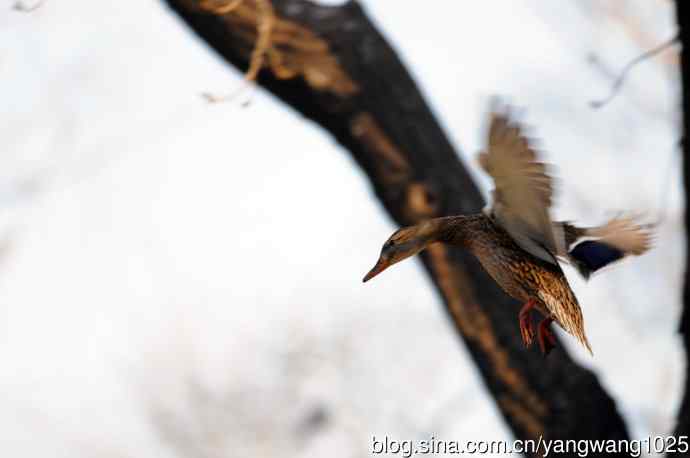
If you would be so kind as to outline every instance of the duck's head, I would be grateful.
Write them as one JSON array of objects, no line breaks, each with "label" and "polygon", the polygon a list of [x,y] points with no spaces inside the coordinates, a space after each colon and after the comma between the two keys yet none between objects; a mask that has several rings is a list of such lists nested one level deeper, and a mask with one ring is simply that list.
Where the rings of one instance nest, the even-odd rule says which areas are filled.
[{"label": "duck's head", "polygon": [[417,225],[400,229],[393,234],[383,245],[380,256],[376,264],[367,274],[362,281],[366,282],[389,267],[405,259],[418,253],[435,240],[435,225],[428,221]]}]

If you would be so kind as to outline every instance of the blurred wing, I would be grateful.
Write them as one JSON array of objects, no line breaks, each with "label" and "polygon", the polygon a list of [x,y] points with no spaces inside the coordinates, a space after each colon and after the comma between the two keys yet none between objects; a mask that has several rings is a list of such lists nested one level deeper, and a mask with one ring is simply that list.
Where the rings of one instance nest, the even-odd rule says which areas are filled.
[{"label": "blurred wing", "polygon": [[588,236],[598,238],[598,242],[606,244],[616,248],[621,251],[626,255],[641,255],[651,247],[653,226],[649,225],[640,225],[631,217],[618,217],[611,220],[605,225],[585,230],[585,235]]},{"label": "blurred wing", "polygon": [[553,192],[552,178],[548,175],[546,163],[539,162],[535,152],[517,124],[511,123],[507,114],[492,112],[490,123],[487,151],[480,153],[479,160],[481,166],[494,180],[492,213],[498,222],[522,248],[536,256],[549,262],[556,263],[554,256],[565,252],[563,235],[553,232],[559,227],[552,224],[549,213]]},{"label": "blurred wing", "polygon": [[[640,225],[632,217],[617,217],[602,226],[585,229],[578,228],[569,224],[564,224],[565,231],[569,246],[575,244],[568,254],[567,260],[577,268],[584,278],[588,279],[591,274],[629,255],[641,255],[651,247],[653,227],[648,225]],[[584,241],[577,243],[579,239],[587,238]]]}]

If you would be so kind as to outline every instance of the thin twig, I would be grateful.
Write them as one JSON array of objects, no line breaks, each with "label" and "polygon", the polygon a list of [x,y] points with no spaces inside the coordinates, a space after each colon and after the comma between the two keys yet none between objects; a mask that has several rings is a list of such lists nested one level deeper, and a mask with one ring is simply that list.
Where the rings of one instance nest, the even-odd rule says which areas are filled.
[{"label": "thin twig", "polygon": [[[275,14],[270,0],[252,0],[256,4],[258,11],[257,34],[256,42],[251,54],[250,59],[249,66],[244,76],[245,83],[240,87],[228,95],[220,96],[206,92],[201,95],[210,103],[217,103],[234,99],[251,86],[246,83],[251,83],[255,81],[263,65],[266,56],[271,46],[271,34],[275,21]],[[225,15],[231,13],[242,4],[243,0],[229,0],[226,4],[219,6],[212,6],[208,0],[204,0],[201,4],[203,8],[217,15]],[[241,106],[246,106],[250,103],[247,99]]]},{"label": "thin twig", "polygon": [[591,101],[590,106],[595,109],[601,108],[612,100],[619,92],[628,74],[635,65],[661,52],[675,43],[679,40],[679,35],[677,34],[670,39],[664,42],[658,46],[643,53],[628,63],[623,69],[614,83],[608,96],[603,99],[596,101]]},{"label": "thin twig", "polygon": [[26,5],[23,1],[19,0],[14,3],[13,8],[15,11],[24,12],[32,12],[36,10],[45,4],[45,0],[37,0],[34,4],[30,5]]},{"label": "thin twig", "polygon": [[213,5],[211,1],[207,0],[201,1],[200,6],[204,9],[218,15],[222,15],[227,14],[231,12],[235,9],[241,4],[243,0],[229,0],[226,4],[218,6]]}]

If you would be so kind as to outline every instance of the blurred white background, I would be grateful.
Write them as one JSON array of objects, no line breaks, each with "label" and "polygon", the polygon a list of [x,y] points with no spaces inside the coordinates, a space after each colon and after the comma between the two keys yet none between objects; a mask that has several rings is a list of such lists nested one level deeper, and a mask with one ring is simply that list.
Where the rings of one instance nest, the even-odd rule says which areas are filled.
[{"label": "blurred white background", "polygon": [[[130,457],[368,456],[372,434],[401,438],[510,439],[510,435],[418,262],[403,263],[365,286],[360,281],[394,227],[377,202],[365,177],[332,138],[259,89],[246,109],[236,102],[208,105],[198,95],[203,92],[229,93],[241,85],[241,74],[218,59],[161,2],[136,0],[109,2],[48,0],[32,14],[15,12],[9,0],[0,7],[0,321],[0,449],[3,456]],[[474,157],[482,142],[482,123],[489,95],[502,94],[521,107],[561,178],[556,217],[598,224],[618,210],[645,212],[650,220],[664,214],[655,250],[584,283],[567,270],[583,308],[594,359],[582,352],[571,338],[562,339],[579,361],[596,371],[637,438],[671,431],[684,374],[680,341],[676,335],[684,248],[679,170],[677,53],[672,49],[633,69],[620,95],[602,110],[590,109],[589,100],[605,97],[619,69],[640,53],[668,39],[675,31],[673,2],[658,0],[539,2],[526,1],[439,2],[421,9],[415,1],[371,0],[362,2],[411,69],[444,127],[487,194],[491,183],[479,173]]]}]

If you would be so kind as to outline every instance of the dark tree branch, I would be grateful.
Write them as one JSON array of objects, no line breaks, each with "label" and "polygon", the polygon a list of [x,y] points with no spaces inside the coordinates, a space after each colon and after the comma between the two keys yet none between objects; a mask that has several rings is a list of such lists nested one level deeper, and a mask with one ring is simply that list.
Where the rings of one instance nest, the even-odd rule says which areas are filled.
[{"label": "dark tree branch", "polygon": [[[690,362],[690,268],[688,262],[690,258],[690,221],[690,213],[687,208],[690,196],[690,145],[689,141],[690,129],[690,6],[686,0],[676,0],[676,8],[678,28],[678,34],[682,47],[680,55],[681,73],[682,109],[683,113],[682,120],[682,138],[681,145],[683,161],[682,165],[686,203],[685,219],[686,239],[686,268],[683,293],[683,310],[679,330],[684,344],[686,355],[686,361]],[[677,423],[674,435],[679,436],[690,436],[690,379],[686,368],[685,390],[677,418]],[[685,457],[686,454],[677,453]]]},{"label": "dark tree branch", "polygon": [[[366,172],[381,203],[398,224],[407,225],[434,216],[477,212],[484,206],[483,198],[429,109],[413,80],[389,45],[354,1],[338,7],[318,6],[304,0],[274,0],[271,41],[258,82],[286,103],[330,132]],[[624,439],[629,434],[613,402],[590,371],[576,364],[561,347],[546,359],[523,348],[517,325],[517,304],[500,291],[471,256],[460,250],[438,246],[428,251],[422,259],[441,296],[452,320],[466,344],[501,412],[517,437],[523,438]],[[257,26],[261,20],[257,0],[246,0],[226,15],[214,14],[194,0],[166,0],[197,34],[233,65],[246,70],[257,36]],[[352,281],[359,282],[360,272],[353,272]]]}]

